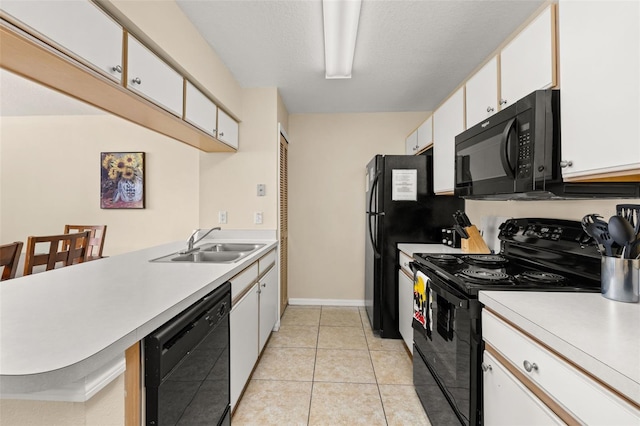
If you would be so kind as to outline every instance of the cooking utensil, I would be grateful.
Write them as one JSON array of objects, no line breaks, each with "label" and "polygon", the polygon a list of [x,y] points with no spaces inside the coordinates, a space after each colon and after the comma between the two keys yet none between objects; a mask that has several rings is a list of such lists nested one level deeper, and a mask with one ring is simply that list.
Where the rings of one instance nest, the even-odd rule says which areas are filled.
[{"label": "cooking utensil", "polygon": [[640,231],[640,205],[634,204],[617,204],[616,209],[617,215],[623,217],[633,226],[635,235],[639,237]]},{"label": "cooking utensil", "polygon": [[582,222],[583,230],[596,241],[599,246],[600,253],[606,256],[613,256],[613,247],[614,241],[609,232],[608,227],[608,223],[602,220],[602,216],[595,214],[588,214],[583,217]]},{"label": "cooking utensil", "polygon": [[622,257],[629,259],[631,255],[631,246],[636,240],[636,234],[633,227],[628,220],[621,216],[612,216],[609,221],[608,226],[609,232],[615,243],[623,247]]}]

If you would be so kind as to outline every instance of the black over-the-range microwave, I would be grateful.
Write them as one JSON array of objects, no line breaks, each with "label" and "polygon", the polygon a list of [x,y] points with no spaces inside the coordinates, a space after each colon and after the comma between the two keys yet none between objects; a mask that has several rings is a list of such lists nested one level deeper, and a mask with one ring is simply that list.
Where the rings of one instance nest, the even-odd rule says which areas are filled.
[{"label": "black over-the-range microwave", "polygon": [[562,179],[560,159],[561,152],[560,133],[560,90],[537,90],[455,137],[455,194],[466,198],[505,199],[593,198],[598,197],[610,197],[633,198],[640,196],[640,185],[622,182],[606,183],[565,183]]}]

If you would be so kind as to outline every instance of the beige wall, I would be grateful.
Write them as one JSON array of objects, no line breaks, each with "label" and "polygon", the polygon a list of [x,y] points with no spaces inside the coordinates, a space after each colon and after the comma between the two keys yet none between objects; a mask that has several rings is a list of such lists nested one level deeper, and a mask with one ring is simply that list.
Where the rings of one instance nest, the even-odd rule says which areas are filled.
[{"label": "beige wall", "polygon": [[244,119],[242,111],[242,90],[228,69],[195,28],[175,2],[170,0],[158,1],[104,0],[99,2],[112,13],[127,27],[140,38],[160,53],[177,68],[181,68],[188,73],[193,81],[197,83],[213,97],[216,101],[233,115],[240,119]]},{"label": "beige wall", "polygon": [[[27,236],[63,233],[64,224],[108,224],[104,255],[111,255],[185,238],[198,223],[199,181],[198,151],[167,137],[109,115],[80,116],[3,117],[0,126],[0,160],[0,241],[26,241]],[[141,151],[146,152],[145,190],[146,208],[133,210],[100,210],[100,152]]]},{"label": "beige wall", "polygon": [[489,201],[467,200],[465,204],[465,210],[473,223],[480,224],[483,216],[514,217],[529,217],[552,218],[572,220],[581,220],[584,215],[591,213],[597,213],[603,216],[606,220],[616,213],[615,205],[623,203],[640,204],[640,199],[616,200],[618,199],[600,200],[559,200],[537,201]]},{"label": "beige wall", "polygon": [[[277,133],[278,97],[276,88],[242,89],[243,101],[244,121],[239,125],[240,143],[238,152],[233,154],[215,153],[200,153],[200,227],[218,226],[218,212],[223,210],[228,212],[228,224],[219,226],[228,229],[277,229],[277,180],[278,142]],[[254,224],[253,216],[256,211],[263,211],[263,225]],[[257,184],[266,184],[266,196],[257,197]]]},{"label": "beige wall", "polygon": [[428,116],[426,112],[403,113],[335,114],[290,114],[289,119],[289,226],[289,298],[302,299],[364,300],[364,252],[365,230],[364,216],[365,196],[365,166],[375,154],[403,154],[406,136]]}]

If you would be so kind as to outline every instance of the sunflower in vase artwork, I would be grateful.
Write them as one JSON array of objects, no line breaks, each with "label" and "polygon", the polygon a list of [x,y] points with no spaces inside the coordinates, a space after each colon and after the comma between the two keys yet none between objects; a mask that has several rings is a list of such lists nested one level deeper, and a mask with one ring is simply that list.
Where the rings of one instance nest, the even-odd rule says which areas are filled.
[{"label": "sunflower in vase artwork", "polygon": [[144,153],[101,153],[102,174],[101,185],[101,208],[144,208],[143,203],[144,157]]}]

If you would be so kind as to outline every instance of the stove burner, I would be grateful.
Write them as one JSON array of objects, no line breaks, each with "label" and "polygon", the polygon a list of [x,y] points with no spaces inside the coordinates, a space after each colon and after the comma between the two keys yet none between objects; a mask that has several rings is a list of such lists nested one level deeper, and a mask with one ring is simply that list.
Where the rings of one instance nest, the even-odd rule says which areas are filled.
[{"label": "stove burner", "polygon": [[505,273],[496,271],[475,269],[467,269],[462,271],[457,275],[473,283],[490,284],[513,284],[509,275]]},{"label": "stove burner", "polygon": [[507,263],[508,261],[507,259],[501,256],[497,255],[468,255],[463,257],[464,260],[469,263],[483,266],[496,267],[501,266]]},{"label": "stove burner", "polygon": [[557,274],[548,272],[538,271],[527,271],[517,276],[521,282],[523,281],[529,284],[544,284],[565,285],[566,280],[564,276]]},{"label": "stove burner", "polygon": [[458,259],[454,256],[449,254],[429,254],[425,256],[427,260],[428,260],[434,263],[443,264],[453,264],[458,263]]}]

